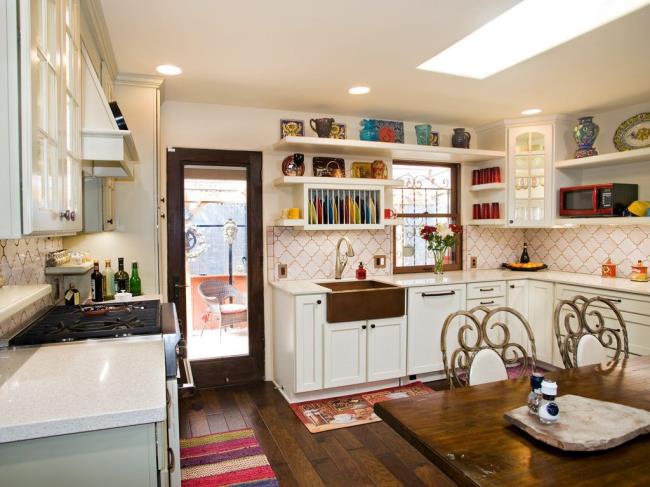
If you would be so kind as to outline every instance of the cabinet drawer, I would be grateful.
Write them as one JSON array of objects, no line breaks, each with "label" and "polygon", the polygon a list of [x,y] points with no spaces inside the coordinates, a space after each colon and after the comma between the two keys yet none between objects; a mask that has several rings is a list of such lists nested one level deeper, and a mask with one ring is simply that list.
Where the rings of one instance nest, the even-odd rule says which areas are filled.
[{"label": "cabinet drawer", "polygon": [[506,306],[506,302],[505,297],[488,297],[490,298],[474,299],[467,299],[467,309],[469,310],[475,307],[479,306],[483,306],[487,307],[491,309],[497,307]]},{"label": "cabinet drawer", "polygon": [[479,299],[493,297],[505,296],[505,281],[492,281],[494,282],[473,283],[467,284],[467,299]]},{"label": "cabinet drawer", "polygon": [[[589,299],[596,296],[600,296],[611,300],[614,305],[622,312],[632,313],[646,316],[650,316],[650,298],[645,296],[619,292],[602,289],[563,285],[557,285],[556,290],[556,299],[563,300],[572,300],[576,295],[581,295]],[[594,306],[606,308],[606,305],[596,303]]]}]

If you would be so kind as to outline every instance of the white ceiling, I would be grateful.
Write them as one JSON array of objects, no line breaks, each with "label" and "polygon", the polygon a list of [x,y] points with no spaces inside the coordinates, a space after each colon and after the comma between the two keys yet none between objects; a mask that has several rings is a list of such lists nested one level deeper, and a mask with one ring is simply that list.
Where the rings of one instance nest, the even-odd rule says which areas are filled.
[{"label": "white ceiling", "polygon": [[[165,97],[170,100],[224,104],[443,123],[461,123],[472,126],[519,115],[522,109],[539,106],[546,114],[583,112],[650,100],[650,6],[484,80],[474,80],[416,70],[416,66],[514,5],[517,0],[435,0],[326,0],[183,0],[101,0],[120,73],[156,74],[155,66],[166,63],[179,65],[185,72],[166,81]],[[348,96],[347,88],[364,83],[372,88],[370,95]]]}]

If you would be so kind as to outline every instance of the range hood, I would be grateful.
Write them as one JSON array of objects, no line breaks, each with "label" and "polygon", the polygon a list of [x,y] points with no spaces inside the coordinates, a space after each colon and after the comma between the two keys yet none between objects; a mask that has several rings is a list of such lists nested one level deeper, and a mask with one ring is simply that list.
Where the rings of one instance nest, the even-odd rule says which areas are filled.
[{"label": "range hood", "polygon": [[87,52],[82,47],[83,63],[82,81],[83,85],[82,155],[84,175],[98,177],[131,178],[132,172],[129,162],[138,162],[138,153],[130,130],[120,130],[105,95]]}]

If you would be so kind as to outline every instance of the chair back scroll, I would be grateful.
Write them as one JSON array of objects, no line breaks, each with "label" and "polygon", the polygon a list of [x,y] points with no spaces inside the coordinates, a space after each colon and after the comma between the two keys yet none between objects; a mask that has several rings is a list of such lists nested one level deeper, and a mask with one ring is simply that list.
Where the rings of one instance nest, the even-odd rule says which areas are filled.
[{"label": "chair back scroll", "polygon": [[[501,358],[505,366],[509,366],[517,364],[521,366],[520,375],[524,375],[529,366],[533,372],[536,366],[536,352],[534,336],[531,328],[525,317],[515,309],[507,307],[488,308],[484,306],[477,306],[468,311],[458,311],[447,316],[443,325],[441,336],[441,347],[444,370],[451,388],[458,387],[464,387],[469,385],[469,374],[474,358],[479,351],[486,349],[494,350]],[[520,324],[525,333],[530,345],[530,355],[524,346],[511,340],[511,327],[513,322]],[[448,357],[447,348],[447,336],[456,320],[461,321],[457,334],[458,348],[452,351]]]},{"label": "chair back scroll", "polygon": [[[588,298],[578,295],[571,300],[561,300],[556,306],[554,316],[554,330],[558,346],[563,363],[566,368],[572,368],[580,366],[578,362],[578,344],[585,335],[592,335],[599,341],[603,348],[614,352],[611,359],[616,362],[622,354],[625,358],[629,358],[629,347],[627,330],[625,322],[619,310],[609,299],[599,296]],[[604,311],[611,311],[617,323],[617,328],[608,327]],[[601,303],[601,307],[596,306]]]}]

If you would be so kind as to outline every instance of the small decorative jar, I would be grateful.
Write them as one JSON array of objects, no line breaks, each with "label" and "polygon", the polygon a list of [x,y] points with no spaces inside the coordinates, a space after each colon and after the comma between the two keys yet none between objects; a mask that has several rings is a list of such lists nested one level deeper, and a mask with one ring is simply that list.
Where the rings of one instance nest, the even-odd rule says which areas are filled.
[{"label": "small decorative jar", "polygon": [[574,136],[575,140],[578,145],[578,149],[576,150],[575,157],[578,158],[593,156],[598,154],[597,150],[593,146],[593,145],[599,133],[599,126],[594,122],[592,116],[578,118],[578,123],[574,128]]},{"label": "small decorative jar", "polygon": [[366,278],[366,270],[362,262],[359,262],[359,266],[356,270],[356,279],[361,280],[365,280]]},{"label": "small decorative jar", "polygon": [[552,381],[543,380],[541,387],[542,398],[539,404],[538,413],[539,420],[544,424],[551,424],[556,422],[559,418],[559,407],[555,401],[557,394],[557,384]]},{"label": "small decorative jar", "polygon": [[602,267],[601,276],[607,278],[612,278],[616,277],[617,273],[617,265],[612,262],[610,257],[608,258],[606,262],[602,264]]},{"label": "small decorative jar", "polygon": [[648,267],[644,265],[642,261],[638,260],[637,264],[632,266],[632,271],[630,277],[631,281],[644,282],[648,282]]}]

